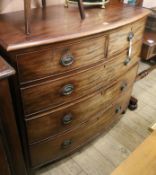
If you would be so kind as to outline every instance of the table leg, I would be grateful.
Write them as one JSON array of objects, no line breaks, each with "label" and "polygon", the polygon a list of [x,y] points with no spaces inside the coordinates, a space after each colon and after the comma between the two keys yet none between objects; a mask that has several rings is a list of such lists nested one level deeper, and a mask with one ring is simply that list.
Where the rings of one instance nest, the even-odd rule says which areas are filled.
[{"label": "table leg", "polygon": [[82,0],[78,0],[78,4],[80,13],[81,19],[85,19],[85,15],[84,8]]},{"label": "table leg", "polygon": [[42,6],[43,8],[46,7],[46,0],[42,0]]},{"label": "table leg", "polygon": [[30,28],[31,13],[31,0],[24,0],[24,8],[25,22],[25,32],[27,35],[31,33]]}]

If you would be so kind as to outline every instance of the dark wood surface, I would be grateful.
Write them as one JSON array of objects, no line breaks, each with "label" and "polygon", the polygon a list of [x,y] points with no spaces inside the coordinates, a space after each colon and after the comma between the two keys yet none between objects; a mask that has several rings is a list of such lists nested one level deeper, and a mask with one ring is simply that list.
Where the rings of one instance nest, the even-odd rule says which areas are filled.
[{"label": "dark wood surface", "polygon": [[145,30],[144,36],[142,49],[141,54],[141,58],[144,60],[148,60],[154,57],[155,55],[156,57],[156,32],[152,31],[148,31],[150,30],[146,31]]},{"label": "dark wood surface", "polygon": [[0,80],[4,78],[6,78],[15,73],[15,70],[3,59],[0,55]]},{"label": "dark wood surface", "polygon": [[148,10],[136,7],[136,8],[126,5],[121,4],[123,3],[117,3],[113,5],[108,5],[106,10],[97,8],[86,9],[86,19],[82,21],[79,17],[79,13],[77,8],[72,7],[68,8],[64,8],[64,6],[58,6],[48,7],[44,9],[41,8],[32,10],[32,25],[31,29],[32,33],[28,36],[25,35],[23,31],[24,30],[23,21],[23,12],[15,12],[13,13],[0,15],[0,28],[5,30],[0,30],[0,44],[4,49],[9,51],[14,50],[32,47],[33,46],[37,46],[66,40],[79,38],[82,37],[110,30],[125,25],[141,18],[145,16],[149,13]]},{"label": "dark wood surface", "polygon": [[[65,74],[69,75],[72,72],[76,70],[81,69],[85,67],[91,66],[100,61],[104,60],[106,56],[106,48],[106,37],[103,35],[99,35],[99,37],[96,36],[88,37],[82,40],[82,39],[77,40],[76,42],[60,44],[56,45],[55,46],[51,45],[47,48],[38,50],[36,51],[18,55],[17,57],[18,67],[18,71],[21,84],[24,84],[41,79],[45,77],[52,76],[56,76],[60,75]],[[67,60],[64,66],[63,61],[63,60]]]},{"label": "dark wood surface", "polygon": [[[12,98],[11,100],[10,90],[8,82],[8,78],[12,75],[15,74],[15,70],[10,66],[6,63],[2,57],[0,57],[0,143],[0,172],[3,175],[8,175],[7,172],[12,174],[10,175],[27,175],[26,171],[23,154],[22,151],[21,144],[17,127],[16,121],[12,104]],[[3,161],[4,156],[5,156],[5,160]]]},{"label": "dark wood surface", "polygon": [[11,175],[10,167],[8,161],[8,159],[6,153],[5,147],[3,142],[5,141],[2,140],[1,129],[0,132],[0,171],[2,175]]},{"label": "dark wood surface", "polygon": [[[23,32],[23,12],[0,15],[1,24],[6,30],[0,31],[0,49],[2,53],[12,66],[16,69],[17,73],[10,81],[12,88],[12,92],[17,119],[19,125],[24,154],[29,172],[36,168],[63,157],[74,151],[112,124],[117,115],[114,111],[121,115],[122,109],[126,110],[132,89],[133,84],[137,71],[138,58],[140,50],[145,21],[148,11],[143,9],[121,4],[111,5],[105,9],[89,8],[85,8],[86,18],[84,21],[80,20],[79,13],[77,8],[71,7],[67,9],[62,6],[49,7],[42,9],[36,9],[32,10],[32,33],[27,37]],[[62,115],[70,109],[74,111],[77,116],[74,125],[65,129],[61,129],[60,122]],[[60,60],[64,49],[69,49],[75,58],[75,62],[67,68],[60,67]],[[60,146],[66,137],[67,140],[71,138],[75,140],[74,144],[68,149],[60,150]],[[129,87],[122,94],[116,89],[123,80],[131,81]],[[74,85],[74,91],[66,96],[62,95],[62,88],[66,85]],[[119,97],[123,98],[123,103],[116,108]],[[34,131],[35,127],[41,128],[37,135]],[[29,130],[31,120],[35,121],[31,126],[32,132]],[[42,123],[47,122],[46,129],[43,127]],[[106,114],[106,107],[110,112]],[[81,114],[85,116],[83,122]],[[113,87],[118,82],[118,86]],[[90,118],[91,123],[87,122]],[[99,98],[95,95],[99,94]],[[71,142],[67,142],[66,146]],[[126,76],[128,72],[129,77]],[[95,101],[91,100],[93,97]],[[84,108],[83,103],[86,105]]]},{"label": "dark wood surface", "polygon": [[[62,105],[63,104],[68,104],[72,102],[77,99],[81,98],[92,93],[105,86],[107,87],[107,85],[118,78],[123,74],[127,72],[130,67],[134,65],[138,62],[138,57],[141,44],[140,42],[134,45],[133,54],[133,58],[129,63],[128,65],[124,65],[124,62],[127,57],[127,51],[126,49],[123,53],[116,56],[108,62],[104,64],[100,62],[99,64],[82,72],[77,72],[54,80],[52,79],[49,80],[44,82],[38,83],[34,85],[28,86],[21,88],[21,93],[23,101],[23,105],[26,117],[28,117],[32,115],[33,114],[49,110],[49,109],[57,107]],[[62,95],[62,89],[66,84],[71,84],[75,87],[73,93],[67,96]],[[115,67],[116,69],[113,68]]]},{"label": "dark wood surface", "polygon": [[[94,117],[89,119],[89,121],[80,125],[79,127],[75,128],[75,130],[67,132],[59,136],[59,135],[55,138],[42,143],[31,146],[30,149],[31,158],[33,167],[37,166],[46,162],[53,161],[61,158],[61,157],[66,155],[81,147],[90,140],[94,138],[98,135],[105,130],[107,130],[118,118],[127,107],[131,92],[132,91],[127,91],[125,96],[120,98],[116,101],[113,103],[115,104],[106,111],[105,112],[105,108],[99,112],[94,115]],[[64,142],[69,139],[70,143],[70,144],[66,146],[64,146]],[[120,108],[118,111],[118,107]]]},{"label": "dark wood surface", "polygon": [[[45,140],[58,134],[58,133],[62,133],[67,131],[75,127],[80,123],[82,123],[88,120],[92,117],[93,117],[103,109],[105,110],[109,108],[109,107],[112,103],[112,101],[114,101],[119,97],[123,95],[124,96],[128,90],[131,90],[134,81],[136,76],[136,71],[138,68],[137,64],[136,66],[124,75],[119,78],[117,83],[106,90],[103,87],[100,91],[103,93],[93,93],[87,98],[83,100],[78,101],[77,103],[65,106],[60,109],[53,110],[31,118],[26,120],[27,130],[28,134],[29,144],[43,140]],[[71,116],[71,119],[69,123],[64,123],[64,120],[63,120],[66,115]]]}]

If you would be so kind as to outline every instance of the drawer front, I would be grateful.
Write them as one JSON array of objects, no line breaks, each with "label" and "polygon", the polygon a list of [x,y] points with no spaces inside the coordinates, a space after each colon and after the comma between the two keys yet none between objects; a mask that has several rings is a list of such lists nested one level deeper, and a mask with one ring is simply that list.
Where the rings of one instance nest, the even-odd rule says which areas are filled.
[{"label": "drawer front", "polygon": [[[102,64],[92,68],[92,69],[80,73],[74,74],[70,74],[70,77],[66,77],[66,78],[48,81],[38,85],[25,88],[22,88],[21,91],[23,102],[24,111],[26,116],[27,117],[38,112],[40,112],[45,111],[64,104],[67,104],[86,95],[90,94],[96,91],[104,86],[106,87],[120,76],[127,72],[135,63],[139,60],[138,55],[140,47],[140,42],[135,44],[136,49],[132,50],[132,56],[130,60],[127,56],[127,50],[125,51],[121,54],[108,61],[105,65],[104,67],[103,64]],[[71,91],[65,95],[61,95],[65,89]],[[125,64],[126,59],[128,58],[129,62]]]},{"label": "drawer front", "polygon": [[29,144],[43,140],[69,130],[70,130],[84,122],[88,120],[92,117],[96,116],[97,113],[104,109],[106,110],[108,107],[122,95],[126,94],[131,88],[135,79],[138,66],[138,65],[133,68],[127,73],[123,76],[119,78],[118,82],[110,88],[106,90],[102,91],[101,89],[101,93],[93,94],[93,96],[88,99],[86,99],[73,105],[66,107],[66,106],[61,109],[57,109],[57,111],[52,111],[46,114],[39,115],[34,118],[26,120],[27,131],[28,135]]},{"label": "drawer front", "polygon": [[108,53],[108,57],[110,57],[117,54],[125,49],[130,47],[130,43],[132,43],[132,48],[133,46],[133,44],[139,41],[142,41],[144,29],[145,24],[145,20],[141,20],[134,23],[123,27],[118,29],[119,30],[114,30],[114,32],[110,34],[109,39]]},{"label": "drawer front", "polygon": [[33,167],[42,165],[50,161],[53,161],[63,157],[67,155],[83,145],[88,141],[89,141],[96,136],[102,131],[106,129],[111,126],[112,123],[118,119],[118,117],[127,106],[130,97],[130,93],[123,97],[125,98],[120,99],[109,109],[106,112],[100,111],[100,113],[97,113],[95,117],[88,122],[83,124],[79,127],[72,131],[56,137],[51,140],[44,142],[39,143],[29,147],[30,151],[30,155],[32,164]]},{"label": "drawer front", "polygon": [[62,77],[62,79],[53,80],[44,82],[35,86],[25,88],[21,89],[21,91],[23,99],[24,110],[26,115],[40,111],[40,112],[45,110],[46,109],[57,107],[66,103],[67,104],[79,98],[94,92],[100,89],[103,85],[102,78],[102,74],[104,67],[103,65],[99,65],[97,66],[92,68],[86,71],[79,73],[72,74],[71,73],[69,77]]},{"label": "drawer front", "polygon": [[25,54],[17,56],[18,69],[19,73],[19,78],[21,83],[24,83],[37,80],[37,79],[41,79],[48,76],[52,76],[59,75],[64,73],[68,73],[70,71],[91,65],[98,62],[102,60],[104,60],[105,54],[105,37],[103,36],[97,36],[97,38],[89,38],[85,40],[82,39],[82,40],[77,43],[72,43],[72,45],[69,45],[61,47],[52,48],[48,50],[43,50],[35,52]]}]

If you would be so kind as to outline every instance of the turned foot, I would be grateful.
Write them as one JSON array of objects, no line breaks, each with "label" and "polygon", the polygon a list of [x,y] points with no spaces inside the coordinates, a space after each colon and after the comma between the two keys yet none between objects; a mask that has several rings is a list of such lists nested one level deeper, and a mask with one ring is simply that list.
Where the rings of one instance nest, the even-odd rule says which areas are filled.
[{"label": "turned foot", "polygon": [[136,109],[137,109],[138,105],[138,100],[136,98],[132,97],[131,97],[128,108],[132,111]]},{"label": "turned foot", "polygon": [[127,112],[126,111],[127,110],[122,111],[122,115],[123,115]]}]

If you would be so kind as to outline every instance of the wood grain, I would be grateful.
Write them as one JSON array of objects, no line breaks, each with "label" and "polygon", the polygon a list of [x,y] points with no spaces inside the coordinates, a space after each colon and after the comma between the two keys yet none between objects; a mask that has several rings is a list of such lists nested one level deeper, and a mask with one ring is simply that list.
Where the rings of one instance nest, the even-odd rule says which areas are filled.
[{"label": "wood grain", "polygon": [[[100,37],[95,36],[89,37],[84,40],[73,41],[71,44],[65,43],[60,43],[59,45],[55,46],[52,45],[51,48],[32,52],[18,55],[17,57],[18,71],[21,84],[22,83],[29,81],[35,81],[42,78],[49,76],[54,76],[62,74],[69,73],[74,70],[80,69],[87,66],[90,66],[100,61],[105,59],[106,48],[105,45],[105,39],[106,41],[105,36],[98,36]],[[72,56],[73,57],[73,61],[69,66],[65,66],[61,64],[61,59],[67,57],[67,58]]]},{"label": "wood grain", "polygon": [[129,45],[128,36],[130,32],[133,32],[134,36],[133,41],[132,41],[134,45],[136,42],[140,42],[143,38],[144,27],[140,28],[140,26],[145,26],[146,19],[142,19],[138,21],[124,27],[120,28],[109,35],[109,39],[108,56],[110,56],[115,55],[119,53],[123,50],[129,47]]},{"label": "wood grain", "polygon": [[[123,96],[128,92],[126,91],[131,91],[132,86],[136,77],[136,71],[138,67],[139,66],[136,66],[133,68],[127,73],[123,76],[119,78],[118,82],[113,86],[112,87],[107,89],[108,90],[101,90],[101,93],[96,94],[92,94],[92,97],[88,99],[82,100],[81,101],[74,104],[75,105],[70,105],[62,107],[62,109],[59,109],[38,115],[31,119],[26,120],[27,129],[28,135],[28,139],[30,144],[34,142],[39,141],[43,139],[48,139],[48,137],[51,137],[66,131],[70,130],[93,117],[102,110],[106,110],[115,101],[121,96]],[[66,124],[63,124],[63,117],[70,114],[71,116],[72,114],[72,119],[70,123]]]},{"label": "wood grain", "polygon": [[9,65],[0,56],[0,172],[5,175],[11,174],[14,173],[17,175],[25,175],[27,174],[26,170],[22,151],[21,144],[18,131],[14,112],[10,90],[8,80],[9,77],[15,73],[15,70]]},{"label": "wood grain", "polygon": [[[55,107],[62,104],[68,103],[74,100],[89,94],[95,91],[112,82],[115,80],[124,73],[126,73],[133,65],[137,63],[139,59],[138,55],[140,51],[140,47],[141,43],[139,41],[134,47],[133,52],[133,56],[129,64],[124,66],[124,62],[127,58],[127,50],[125,51],[121,54],[108,61],[105,65],[101,65],[94,67],[86,72],[86,70],[82,73],[70,74],[69,76],[63,77],[62,81],[59,80],[61,79],[47,81],[36,85],[24,88],[21,88],[24,110],[26,115],[40,111],[44,109],[45,110],[49,108]],[[75,88],[74,92],[70,95],[68,96],[62,96],[60,93],[62,87],[67,84],[73,84]],[[76,79],[74,78],[77,77]]]},{"label": "wood grain", "polygon": [[141,8],[137,8],[129,6],[124,5],[121,3],[116,4],[112,4],[107,7],[108,10],[98,9],[98,16],[96,8],[86,9],[86,19],[83,21],[80,19],[79,14],[77,7],[64,8],[62,5],[58,6],[48,7],[43,10],[42,8],[35,9],[31,10],[32,16],[31,24],[32,34],[26,37],[24,33],[23,18],[23,12],[18,12],[7,14],[0,15],[0,28],[5,29],[0,31],[0,37],[1,35],[0,43],[2,47],[6,50],[11,51],[19,49],[24,49],[36,46],[44,45],[53,43],[63,41],[74,39],[99,33],[103,32],[123,26],[130,23],[138,20],[146,16],[149,12],[149,11]]},{"label": "wood grain", "polygon": [[[94,118],[90,119],[90,121],[81,125],[77,128],[72,131],[68,132],[49,141],[36,144],[30,147],[30,152],[32,164],[32,166],[40,166],[38,165],[43,164],[46,162],[58,159],[73,151],[79,147],[83,146],[82,145],[96,136],[101,132],[109,127],[118,117],[127,106],[129,101],[130,95],[131,92],[129,92],[125,95],[124,99],[123,97],[117,101],[115,103],[107,112],[99,111]],[[71,144],[65,148],[62,148],[62,145],[65,140],[70,140]],[[117,105],[121,106],[121,111],[117,112],[116,114]],[[40,153],[40,154],[37,153],[41,152]]]}]

